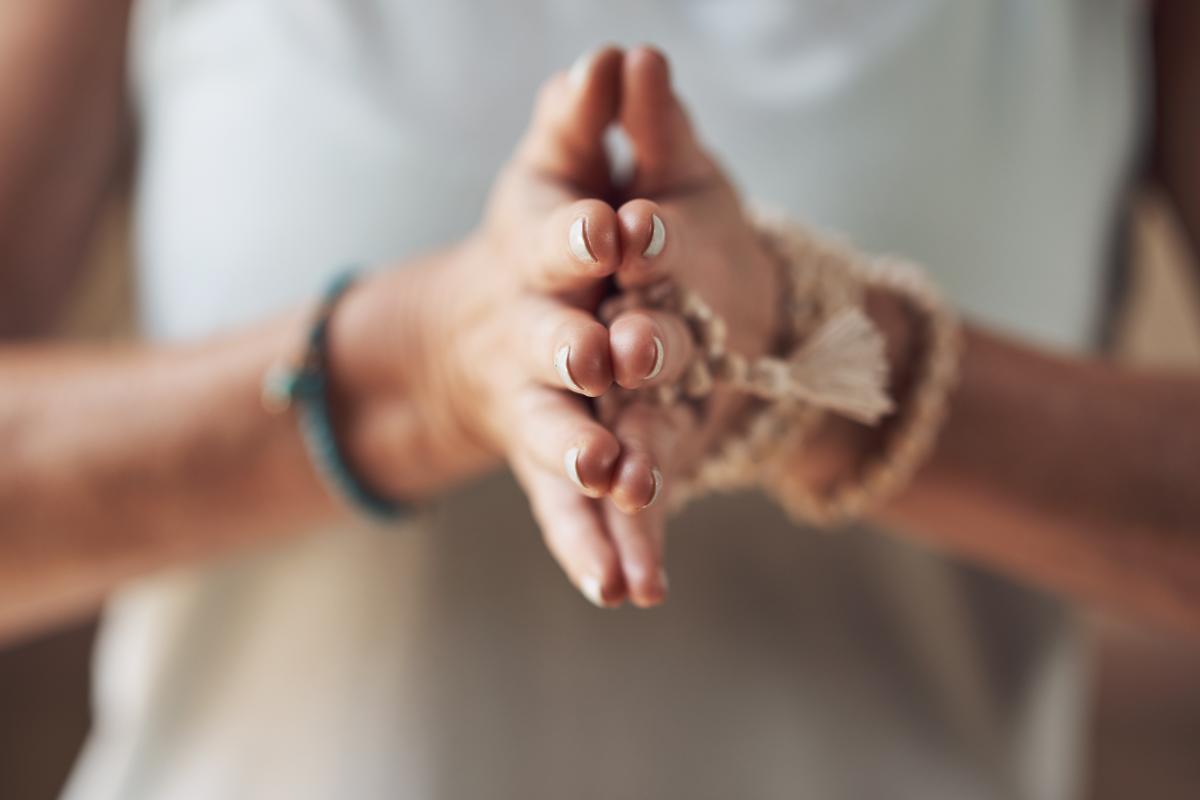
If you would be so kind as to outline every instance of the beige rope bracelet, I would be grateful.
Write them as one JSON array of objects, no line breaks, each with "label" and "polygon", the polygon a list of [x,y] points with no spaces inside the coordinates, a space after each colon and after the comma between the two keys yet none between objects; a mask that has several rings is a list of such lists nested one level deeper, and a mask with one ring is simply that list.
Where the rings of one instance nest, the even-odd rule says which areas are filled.
[{"label": "beige rope bracelet", "polygon": [[[758,211],[751,215],[762,242],[781,266],[785,289],[783,303],[783,325],[774,354],[750,361],[725,349],[725,324],[698,295],[671,282],[616,297],[601,310],[607,319],[630,307],[648,307],[680,313],[697,342],[696,355],[677,385],[617,394],[601,410],[605,417],[633,398],[649,398],[661,404],[704,400],[718,384],[746,392],[755,398],[690,473],[675,479],[670,496],[675,509],[706,493],[758,487],[767,489],[796,520],[829,527],[859,518],[904,489],[932,449],[945,417],[948,397],[957,377],[962,342],[958,321],[919,266],[890,257],[870,258],[844,244],[816,234],[774,213]],[[824,492],[807,488],[788,478],[786,469],[829,412],[873,426],[896,409],[886,390],[888,374],[884,337],[862,309],[867,289],[885,290],[902,299],[923,323],[919,338],[923,347],[913,367],[913,383],[881,449],[869,455],[852,480]]]}]

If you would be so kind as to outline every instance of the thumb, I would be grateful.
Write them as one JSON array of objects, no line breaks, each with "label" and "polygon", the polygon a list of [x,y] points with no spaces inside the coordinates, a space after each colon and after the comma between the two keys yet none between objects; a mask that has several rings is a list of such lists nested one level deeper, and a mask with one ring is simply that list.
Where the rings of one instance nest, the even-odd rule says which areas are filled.
[{"label": "thumb", "polygon": [[555,73],[540,89],[530,126],[518,147],[518,160],[536,171],[572,184],[589,194],[602,196],[608,193],[610,178],[604,138],[607,128],[615,122],[618,110],[623,52],[616,47],[603,47],[580,57],[568,72]]},{"label": "thumb", "polygon": [[635,170],[632,193],[639,196],[680,188],[711,177],[714,171],[713,163],[697,140],[686,112],[672,88],[668,60],[659,50],[649,47],[639,47],[626,54],[623,63],[623,82],[620,121],[632,147]]}]

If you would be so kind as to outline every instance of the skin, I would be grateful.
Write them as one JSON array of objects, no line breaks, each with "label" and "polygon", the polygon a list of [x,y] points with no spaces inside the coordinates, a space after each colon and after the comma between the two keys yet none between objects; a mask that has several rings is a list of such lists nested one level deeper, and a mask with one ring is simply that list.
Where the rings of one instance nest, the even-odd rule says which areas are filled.
[{"label": "skin", "polygon": [[126,0],[105,0],[80,5],[66,0],[50,0],[44,4],[0,3],[0,168],[0,340],[27,338],[48,332],[53,327],[88,248],[93,231],[109,193],[120,183],[132,131],[125,104],[125,55],[123,43],[130,13]]},{"label": "skin", "polygon": [[[563,467],[565,452],[579,447],[578,476],[598,493],[609,490],[622,443],[590,415],[583,397],[565,391],[553,357],[566,344],[572,387],[591,397],[610,388],[614,366],[626,375],[638,368],[610,349],[609,331],[591,315],[605,280],[624,266],[618,217],[611,205],[585,197],[589,174],[576,168],[582,143],[594,147],[615,112],[622,54],[612,49],[597,54],[574,84],[557,75],[518,153],[498,177],[485,219],[468,239],[438,254],[361,281],[341,301],[330,325],[329,351],[338,432],[353,464],[369,485],[388,495],[417,501],[508,459],[527,486],[534,506],[544,510],[576,495]],[[44,344],[0,347],[0,437],[7,445],[0,471],[0,632],[11,637],[94,606],[114,585],[147,571],[302,531],[346,515],[315,477],[292,417],[266,414],[258,400],[261,377],[271,365],[294,356],[309,324],[307,311],[301,309],[252,329],[190,346],[129,345],[121,349]],[[617,602],[625,592],[619,563],[602,530],[547,527],[546,543],[596,603]],[[581,261],[569,248],[570,226],[583,217],[591,259]],[[664,372],[677,372],[681,353],[667,352]],[[653,345],[634,336],[628,343],[637,350]],[[597,585],[583,581],[589,575],[605,576]]]},{"label": "skin", "polygon": [[[626,187],[604,187],[616,198],[626,260],[613,276],[619,288],[645,286],[669,276],[700,292],[728,323],[730,348],[751,356],[765,352],[777,326],[772,298],[778,297],[778,272],[743,219],[740,201],[726,177],[693,136],[686,114],[671,90],[668,66],[660,52],[638,47],[625,55],[622,66],[621,101],[616,120],[629,138],[635,164],[633,179]],[[667,410],[637,401],[609,422],[623,445],[610,488],[600,499],[576,497],[573,503],[547,509],[534,502],[535,514],[544,530],[585,525],[608,539],[616,553],[628,600],[641,607],[653,606],[665,599],[664,504],[646,506],[654,486],[648,470],[657,463],[662,469],[664,494],[681,467],[696,460],[723,429],[741,399],[724,392],[716,392],[705,420],[698,420],[685,408]],[[690,334],[679,318],[662,312],[628,311],[614,319],[610,328],[615,382],[624,389],[641,389],[678,379],[691,353]],[[663,249],[651,259],[643,257],[657,215],[667,232]],[[653,381],[644,380],[655,360],[654,339],[664,342],[668,361]]]},{"label": "skin", "polygon": [[[606,342],[592,314],[605,278],[629,286],[667,273],[697,289],[729,320],[740,350],[763,349],[773,324],[754,315],[775,292],[772,269],[742,218],[728,183],[694,138],[659,53],[643,48],[593,57],[580,84],[558,75],[544,89],[528,136],[498,180],[487,218],[468,242],[360,284],[338,307],[331,342],[340,432],[354,462],[373,485],[399,497],[420,498],[508,458],[527,491],[549,546],[575,585],[598,587],[599,602],[651,605],[664,598],[661,502],[642,510],[657,465],[666,481],[719,429],[735,399],[721,398],[704,422],[635,404],[606,428],[591,418],[579,395],[643,385],[657,335],[668,357],[659,381],[677,374],[688,353],[676,319],[636,312],[613,323]],[[15,443],[0,472],[0,636],[31,630],[91,606],[120,581],[158,567],[293,533],[302,524],[340,515],[311,472],[291,419],[263,414],[256,401],[262,371],[299,342],[306,322],[298,311],[253,330],[187,348],[84,349],[54,345],[7,347],[0,355],[0,384],[21,387],[0,397],[0,437]],[[963,382],[936,454],[910,491],[882,514],[926,541],[1059,591],[1186,627],[1200,626],[1196,482],[1198,379],[1117,369],[1094,360],[1057,358],[971,328]],[[122,148],[123,115],[89,106],[88,114],[113,126],[110,145],[80,148],[79,210],[65,218],[67,183],[46,181],[45,213],[62,225],[2,226],[5,286],[25,287],[34,264],[69,277],[70,255],[36,260],[42,242],[67,229],[84,239]],[[106,53],[64,0],[4,9],[40,32],[25,49],[3,51],[9,74],[31,74],[75,46]],[[856,462],[874,445],[874,433],[831,424],[817,453],[796,456],[796,480],[820,480]],[[638,166],[634,182],[622,195],[606,184],[598,131],[615,118],[628,130]],[[0,170],[41,163],[26,186],[50,177],[63,140],[27,134],[0,155]],[[21,301],[3,309],[18,335],[43,325],[58,291],[23,292]],[[890,336],[897,374],[904,375],[912,324],[885,301],[872,310]],[[35,101],[55,110],[80,107],[81,85],[64,78]],[[94,95],[119,97],[120,71],[75,67]],[[595,264],[575,260],[568,245],[570,222],[586,214]],[[552,365],[562,343],[572,344],[571,376],[585,389],[572,399]],[[641,257],[654,213],[667,225],[667,245],[651,264]],[[1168,170],[1178,185],[1195,186],[1194,156],[1177,153]],[[13,119],[29,119],[29,93],[7,91],[0,100]],[[585,495],[563,473],[562,456],[578,445]],[[1175,75],[1180,98],[1195,98],[1195,78]]]},{"label": "skin", "polygon": [[[1134,614],[1184,630],[1200,631],[1200,439],[1200,380],[1198,376],[1132,369],[1092,358],[1070,357],[1041,351],[968,324],[960,384],[950,399],[949,416],[932,457],[905,493],[875,513],[880,522],[897,532],[1051,590],[1125,614]],[[664,61],[651,50],[629,54],[626,69],[655,74],[657,99],[640,113],[663,115],[656,125],[663,153],[673,154],[675,172],[687,175],[682,214],[673,218],[677,228],[691,228],[699,238],[716,223],[686,201],[694,190],[703,196],[713,173],[670,90]],[[814,444],[785,456],[789,466],[776,492],[802,491],[846,479],[880,446],[882,433],[837,419],[827,422]],[[894,389],[902,404],[914,355],[917,322],[893,299],[874,296],[868,309],[888,337]],[[1196,206],[1186,203],[1200,184],[1196,148],[1161,130],[1158,137],[1175,165],[1164,184],[1173,195],[1187,186],[1181,207],[1192,232],[1197,230]],[[1172,72],[1159,103],[1164,117],[1177,120],[1186,133],[1199,131],[1200,71]],[[676,278],[703,293],[725,317],[738,319],[729,293],[711,289],[706,268],[730,272],[729,264],[748,264],[748,252],[731,249],[713,265],[691,263]],[[1162,54],[1157,67],[1195,67],[1196,55],[1181,45]],[[660,185],[652,178],[634,185],[650,197],[663,196],[676,204],[680,193],[668,178]],[[1189,23],[1200,31],[1200,13],[1174,9],[1173,24]],[[721,240],[753,242],[726,233]],[[758,299],[759,308],[769,306],[769,294]]]}]

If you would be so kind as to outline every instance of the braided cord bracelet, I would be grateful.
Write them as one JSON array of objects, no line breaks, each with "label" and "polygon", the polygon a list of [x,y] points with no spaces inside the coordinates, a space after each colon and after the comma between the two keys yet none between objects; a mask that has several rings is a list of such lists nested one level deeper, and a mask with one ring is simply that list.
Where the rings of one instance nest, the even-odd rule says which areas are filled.
[{"label": "braided cord bracelet", "polygon": [[[959,324],[930,281],[916,265],[893,258],[869,258],[842,243],[815,234],[777,214],[758,210],[751,216],[763,244],[780,266],[784,285],[782,330],[776,354],[751,361],[725,349],[725,322],[695,293],[671,281],[617,298],[601,311],[608,318],[626,308],[640,306],[672,311],[683,316],[697,342],[696,354],[678,384],[624,394],[622,403],[637,397],[661,404],[703,400],[719,384],[750,394],[745,411],[691,471],[675,481],[670,500],[676,509],[701,494],[760,486],[771,490],[790,515],[803,522],[827,527],[861,517],[903,489],[929,454],[941,428],[948,396],[956,380],[961,347]],[[854,479],[822,492],[787,481],[787,455],[796,453],[830,413],[873,426],[896,409],[886,390],[888,374],[884,337],[862,309],[867,289],[884,290],[901,298],[924,321],[923,350],[914,369],[914,384],[880,451],[871,454]]]},{"label": "braided cord bracelet", "polygon": [[[868,289],[881,290],[901,299],[920,322],[918,338],[922,346],[912,366],[912,383],[880,449],[869,455],[852,480],[834,485],[827,493],[804,488],[787,479],[787,458],[778,457],[769,465],[763,478],[780,503],[793,517],[822,527],[842,524],[864,516],[904,491],[931,453],[945,420],[949,398],[957,382],[963,345],[960,322],[923,270],[914,263],[890,256],[866,257],[840,244],[822,240],[786,220],[760,217],[759,228],[767,244],[783,257],[793,273],[816,252]],[[788,451],[776,450],[782,457]]]}]

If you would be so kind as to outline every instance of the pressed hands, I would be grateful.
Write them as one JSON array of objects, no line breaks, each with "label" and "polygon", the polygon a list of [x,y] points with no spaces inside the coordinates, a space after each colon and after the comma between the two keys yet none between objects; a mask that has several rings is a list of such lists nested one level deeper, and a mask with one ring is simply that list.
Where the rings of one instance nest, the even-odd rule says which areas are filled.
[{"label": "pressed hands", "polygon": [[[671,279],[699,293],[728,323],[730,348],[752,356],[765,351],[776,327],[777,272],[744,217],[735,191],[698,142],[670,83],[667,61],[653,49],[605,48],[583,57],[569,72],[556,74],[541,88],[530,127],[494,186],[484,221],[470,238],[418,268],[384,274],[354,290],[344,303],[371,309],[336,314],[331,343],[345,435],[355,462],[378,489],[402,495],[418,494],[488,467],[498,454],[507,460],[528,496],[549,549],[578,589],[596,605],[613,607],[627,599],[644,608],[662,602],[668,590],[664,561],[665,496],[678,472],[701,455],[738,399],[716,391],[702,420],[686,406],[666,407],[635,399],[604,426],[595,417],[590,400],[615,388],[641,389],[678,380],[692,357],[692,336],[678,315],[646,309],[625,310],[606,326],[596,318],[600,303],[612,292]],[[621,125],[633,151],[634,173],[627,186],[614,186],[603,138],[611,125]],[[362,343],[407,341],[407,364],[399,371],[380,348]],[[397,459],[424,461],[423,477],[394,482]],[[404,306],[402,296],[421,298]]]}]

